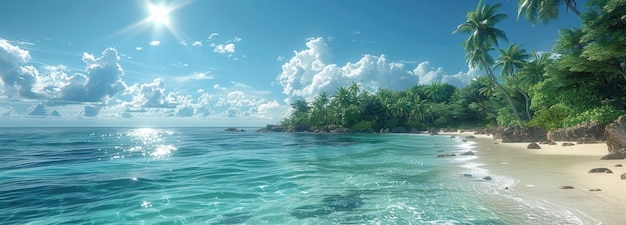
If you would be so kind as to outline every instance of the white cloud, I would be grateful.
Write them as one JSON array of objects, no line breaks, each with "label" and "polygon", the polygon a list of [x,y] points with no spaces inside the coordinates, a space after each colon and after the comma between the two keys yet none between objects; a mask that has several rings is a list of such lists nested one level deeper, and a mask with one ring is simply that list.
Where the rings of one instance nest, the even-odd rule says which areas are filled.
[{"label": "white cloud", "polygon": [[204,44],[200,41],[195,41],[192,45],[192,46],[197,47],[202,47],[203,45]]},{"label": "white cloud", "polygon": [[413,71],[414,74],[420,77],[419,84],[423,84],[428,85],[435,81],[439,81],[450,84],[455,86],[460,87],[467,85],[472,79],[479,75],[480,71],[478,68],[469,67],[467,72],[462,71],[455,74],[447,74],[442,67],[433,67],[429,61],[424,61],[426,62],[419,63],[417,67]]},{"label": "white cloud", "polygon": [[278,56],[276,60],[279,61],[283,61],[285,57],[281,56]]},{"label": "white cloud", "polygon": [[24,50],[17,46],[13,45],[6,40],[0,38],[0,79],[4,85],[4,94],[11,96],[15,95],[28,98],[35,98],[36,94],[31,90],[36,80],[39,73],[34,67],[30,66],[24,67],[23,64],[27,63],[30,59],[30,55],[28,51]]},{"label": "white cloud", "polygon": [[184,76],[180,77],[176,77],[175,80],[179,82],[186,82],[192,80],[210,80],[216,78],[212,75],[207,75],[209,74],[205,73],[196,72],[189,75]]},{"label": "white cloud", "polygon": [[183,41],[179,41],[179,45],[180,44],[184,46],[188,46],[189,45],[186,40],[181,40]]},{"label": "white cloud", "polygon": [[221,90],[224,91],[228,89],[224,87],[223,87],[218,84],[216,84],[212,87],[217,90]]},{"label": "white cloud", "polygon": [[144,48],[140,47],[137,47],[135,49],[138,51],[140,51]]},{"label": "white cloud", "polygon": [[153,40],[155,41],[152,41],[148,44],[152,46],[156,46],[160,45],[161,42],[157,40]]},{"label": "white cloud", "polygon": [[165,83],[163,79],[159,78],[154,79],[152,83],[143,84],[138,87],[134,89],[137,93],[134,97],[133,95],[132,105],[137,108],[174,108],[177,104],[172,96],[165,94]]},{"label": "white cloud", "polygon": [[235,38],[231,41],[235,42],[239,42],[243,40],[241,38],[236,36],[237,37],[233,37]]},{"label": "white cloud", "polygon": [[122,79],[124,72],[119,63],[120,58],[116,50],[112,48],[107,48],[102,53],[102,57],[96,58],[88,53],[83,53],[83,61],[87,64],[86,75],[77,73],[69,77],[64,78],[65,84],[60,87],[62,94],[61,100],[84,102],[93,102],[106,101],[108,98],[126,90],[127,86]]},{"label": "white cloud", "polygon": [[235,46],[233,43],[229,43],[227,44],[222,44],[216,45],[213,51],[218,53],[222,54],[231,53],[229,54],[235,53]]},{"label": "white cloud", "polygon": [[353,82],[359,83],[364,90],[375,91],[382,88],[398,90],[403,90],[415,84],[429,83],[436,79],[455,85],[467,84],[475,73],[473,69],[466,73],[461,72],[451,75],[446,74],[442,68],[433,68],[429,62],[420,63],[413,71],[405,69],[405,64],[397,62],[388,62],[385,54],[378,56],[366,54],[356,62],[348,62],[343,66],[328,63],[327,60],[332,57],[330,48],[326,43],[324,38],[309,38],[306,43],[307,49],[300,51],[294,51],[294,56],[282,65],[282,71],[276,79],[283,88],[283,93],[289,96],[284,100],[289,103],[299,99],[310,101],[318,94],[325,90],[329,95],[333,95],[339,86],[346,86]]},{"label": "white cloud", "polygon": [[209,35],[208,40],[211,40],[215,37],[219,35],[219,33],[213,33]]}]

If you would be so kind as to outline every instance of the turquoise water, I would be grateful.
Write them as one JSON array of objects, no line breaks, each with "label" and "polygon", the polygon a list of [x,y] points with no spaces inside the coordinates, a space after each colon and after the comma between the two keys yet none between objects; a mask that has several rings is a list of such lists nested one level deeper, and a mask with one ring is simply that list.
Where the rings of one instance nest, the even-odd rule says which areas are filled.
[{"label": "turquoise water", "polygon": [[489,173],[476,165],[477,156],[464,156],[437,158],[437,154],[471,151],[480,152],[472,143],[445,136],[356,134],[340,134],[336,135],[250,132],[232,133],[215,128],[168,128],[164,129],[98,128],[7,128],[0,133],[0,224],[531,224],[581,224],[580,220],[567,210],[521,196],[503,188],[515,183],[513,179],[489,174],[495,179],[488,181],[481,179]]}]

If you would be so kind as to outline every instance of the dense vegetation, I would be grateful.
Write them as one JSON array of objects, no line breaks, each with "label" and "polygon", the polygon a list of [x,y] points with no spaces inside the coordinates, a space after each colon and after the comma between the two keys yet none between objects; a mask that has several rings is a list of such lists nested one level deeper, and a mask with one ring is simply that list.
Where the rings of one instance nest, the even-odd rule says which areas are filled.
[{"label": "dense vegetation", "polygon": [[460,24],[453,33],[470,35],[464,43],[468,64],[483,70],[485,74],[474,79],[466,86],[459,89],[446,83],[434,82],[429,85],[415,85],[403,91],[381,89],[372,93],[362,90],[357,82],[347,87],[339,87],[331,97],[323,91],[311,102],[300,100],[292,104],[293,114],[282,121],[283,125],[308,129],[332,126],[351,128],[358,131],[377,131],[383,128],[403,127],[407,129],[424,129],[430,127],[470,127],[494,125],[513,126],[539,126],[549,130],[574,126],[582,122],[595,121],[606,124],[623,114],[626,107],[624,95],[626,88],[626,20],[626,0],[589,0],[585,6],[586,10],[581,14],[575,0],[520,0],[518,18],[524,15],[530,23],[544,23],[558,18],[560,5],[564,5],[582,19],[581,28],[563,29],[551,52],[528,51],[520,44],[511,43],[505,48],[499,48],[499,43],[508,41],[505,32],[495,26],[508,15],[497,13],[502,4],[483,5],[481,0],[475,11],[468,12],[466,21]]}]

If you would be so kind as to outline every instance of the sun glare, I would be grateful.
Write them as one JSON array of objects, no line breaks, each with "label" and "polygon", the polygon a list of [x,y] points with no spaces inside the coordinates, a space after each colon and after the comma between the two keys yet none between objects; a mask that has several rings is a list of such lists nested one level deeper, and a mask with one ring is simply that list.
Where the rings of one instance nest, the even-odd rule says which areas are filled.
[{"label": "sun glare", "polygon": [[161,6],[151,5],[149,6],[150,14],[149,20],[153,22],[156,25],[165,25],[169,24],[169,14],[171,10],[168,8]]}]

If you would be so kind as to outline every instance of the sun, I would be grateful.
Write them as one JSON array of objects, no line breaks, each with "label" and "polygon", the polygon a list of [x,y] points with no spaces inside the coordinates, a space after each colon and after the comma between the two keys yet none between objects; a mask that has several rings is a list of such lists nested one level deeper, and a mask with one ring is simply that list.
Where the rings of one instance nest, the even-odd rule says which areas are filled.
[{"label": "sun", "polygon": [[150,15],[148,19],[154,24],[157,25],[168,25],[169,23],[169,14],[172,10],[166,7],[162,6],[153,5],[149,5],[149,7]]}]

